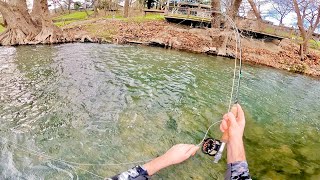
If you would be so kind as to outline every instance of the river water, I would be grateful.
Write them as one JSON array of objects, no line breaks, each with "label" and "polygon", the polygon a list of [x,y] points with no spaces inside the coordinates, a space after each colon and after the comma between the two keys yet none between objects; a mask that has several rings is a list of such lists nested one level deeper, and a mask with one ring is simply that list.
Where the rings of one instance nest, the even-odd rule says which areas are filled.
[{"label": "river water", "polygon": [[[196,54],[146,47],[91,44],[64,44],[66,45],[45,46],[0,47],[0,136],[0,179],[98,179],[114,175],[140,163],[119,165],[116,164],[150,159],[162,154],[173,145],[177,143],[199,143],[211,122],[219,120],[228,108],[228,97],[231,91],[233,60]],[[245,111],[247,121],[244,140],[250,171],[254,179],[320,179],[320,111],[320,80],[264,67],[244,65],[240,94],[240,101]],[[182,165],[173,166],[159,172],[153,179],[222,179],[226,168],[226,156],[217,164],[212,164],[212,158],[200,152]],[[210,130],[209,136],[219,138],[221,134],[216,126]]]}]

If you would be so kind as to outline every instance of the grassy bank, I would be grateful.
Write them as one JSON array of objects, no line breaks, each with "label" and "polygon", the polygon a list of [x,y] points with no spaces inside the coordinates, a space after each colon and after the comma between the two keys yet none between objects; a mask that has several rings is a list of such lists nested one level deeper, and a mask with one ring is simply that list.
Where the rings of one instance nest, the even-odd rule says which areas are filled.
[{"label": "grassy bank", "polygon": [[[77,11],[79,12],[75,12],[68,14],[61,15],[59,16],[54,18],[54,20],[65,19],[83,19],[87,18],[87,13],[86,15],[85,11]],[[89,15],[93,14],[93,11],[87,11]]]},{"label": "grassy bank", "polygon": [[[68,14],[64,14],[53,18],[54,24],[60,27],[70,24],[74,22],[80,21],[88,19],[87,13],[83,11],[79,12],[75,12]],[[93,14],[93,11],[87,11],[89,15]]]},{"label": "grassy bank", "polygon": [[0,33],[4,32],[5,30],[5,28],[4,27],[0,25]]},{"label": "grassy bank", "polygon": [[[165,20],[164,15],[155,13],[155,14],[150,13],[145,16],[140,13],[137,13],[139,14],[128,18],[124,18],[121,12],[117,12],[115,13],[114,13],[104,16],[99,15],[96,19],[114,19],[126,22],[136,22],[155,21],[163,21]],[[86,13],[84,12],[73,12],[73,13],[61,15],[53,18],[54,23],[58,26],[61,27],[68,25],[74,22],[82,21],[84,20],[93,19],[93,17],[88,17]],[[88,14],[91,15],[95,12],[92,11],[88,11]]]}]

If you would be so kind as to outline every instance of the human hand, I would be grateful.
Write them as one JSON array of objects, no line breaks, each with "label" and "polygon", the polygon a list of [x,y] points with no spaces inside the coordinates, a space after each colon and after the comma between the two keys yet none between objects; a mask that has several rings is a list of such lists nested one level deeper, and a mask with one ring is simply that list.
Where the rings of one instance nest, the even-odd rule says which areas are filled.
[{"label": "human hand", "polygon": [[177,144],[172,147],[163,155],[149,162],[142,166],[147,170],[147,171],[150,176],[162,169],[171,165],[180,163],[186,160],[192,156],[195,155],[196,151],[200,148],[198,146],[191,144]]},{"label": "human hand", "polygon": [[222,140],[227,141],[227,159],[228,163],[233,163],[239,161],[244,161],[246,160],[244,147],[242,138],[243,136],[245,124],[245,118],[244,113],[240,105],[236,103],[236,105],[232,107],[231,112],[228,113],[223,116],[223,119],[220,125],[220,129],[224,134],[222,138]]},{"label": "human hand", "polygon": [[195,154],[199,148],[198,146],[191,144],[177,144],[172,147],[163,155],[168,161],[168,165],[171,165],[180,163],[186,160],[190,157],[195,155]]},{"label": "human hand", "polygon": [[243,135],[245,126],[245,116],[243,111],[240,105],[238,104],[237,104],[232,107],[231,112],[228,113],[223,116],[223,119],[220,125],[220,129],[225,135],[223,136],[227,139],[222,139],[228,142],[230,142],[242,140]]}]

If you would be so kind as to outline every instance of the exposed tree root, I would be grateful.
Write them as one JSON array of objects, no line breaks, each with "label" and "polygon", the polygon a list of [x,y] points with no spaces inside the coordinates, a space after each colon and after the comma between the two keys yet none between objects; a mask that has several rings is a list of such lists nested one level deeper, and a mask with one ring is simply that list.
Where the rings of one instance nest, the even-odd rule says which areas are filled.
[{"label": "exposed tree root", "polygon": [[52,27],[46,27],[42,28],[42,29],[38,35],[34,38],[33,43],[38,44],[42,43],[43,44],[48,44],[61,43],[66,42],[66,36],[65,38],[63,31],[58,28],[54,26],[50,26]]},{"label": "exposed tree root", "polygon": [[32,34],[27,35],[22,31],[19,29],[8,29],[0,35],[0,45],[8,46],[9,45],[17,45],[38,44],[54,44],[58,43],[79,42],[98,42],[97,38],[93,37],[91,37],[85,32],[80,30],[72,31],[63,31],[58,28],[52,27],[54,28],[44,28],[44,29],[40,31],[40,33],[36,35]]},{"label": "exposed tree root", "polygon": [[17,45],[26,44],[35,36],[32,34],[26,34],[21,30],[17,28],[10,28],[12,29],[8,29],[0,35],[0,44],[3,45]]},{"label": "exposed tree root", "polygon": [[0,0],[0,12],[4,20],[7,30],[0,35],[0,45],[15,45],[38,44],[50,44],[72,42],[76,41],[87,42],[97,42],[96,38],[92,38],[87,34],[81,32],[81,29],[77,29],[76,31],[72,32],[68,31],[64,31],[58,27],[54,25],[50,17],[48,7],[47,0],[34,0],[32,12],[30,14],[27,10],[27,5],[25,0],[20,0],[5,2]]}]

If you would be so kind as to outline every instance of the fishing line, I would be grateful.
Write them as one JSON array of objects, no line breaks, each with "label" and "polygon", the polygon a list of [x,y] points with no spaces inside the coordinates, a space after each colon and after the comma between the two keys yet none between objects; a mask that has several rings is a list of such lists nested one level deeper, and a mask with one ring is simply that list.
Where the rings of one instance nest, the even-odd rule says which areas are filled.
[{"label": "fishing line", "polygon": [[[15,142],[8,140],[10,139],[5,139],[8,141],[14,146],[20,150],[26,153],[39,157],[44,157],[46,159],[62,163],[67,164],[75,164],[79,166],[71,166],[77,169],[79,169],[99,178],[103,179],[106,177],[103,177],[90,171],[84,169],[80,167],[79,168],[80,164],[78,163],[74,163],[70,161],[63,160],[55,158],[40,152],[30,149],[27,148],[18,144],[14,143]],[[21,148],[18,148],[19,147]]]},{"label": "fishing line", "polygon": [[41,152],[27,148],[12,141],[8,139],[5,139],[8,141],[12,143],[15,147],[19,147],[23,149],[31,152],[35,155],[46,157],[48,159],[52,159],[56,161],[63,162],[69,164],[77,165],[82,166],[111,166],[124,165],[135,164],[144,162],[152,160],[153,159],[145,160],[135,161],[131,162],[121,163],[108,163],[104,164],[94,163],[79,163],[71,161],[59,159],[45,154]]},{"label": "fishing line", "polygon": [[143,161],[139,161],[123,163],[111,163],[105,164],[83,163],[79,163],[71,161],[64,160],[56,158],[53,157],[37,151],[32,149],[27,148],[12,141],[6,138],[2,138],[4,139],[11,143],[11,145],[24,152],[38,157],[42,157],[46,159],[62,163],[72,165],[77,165],[75,166],[71,166],[77,169],[79,169],[88,173],[96,177],[103,179],[105,179],[106,178],[99,175],[87,170],[80,167],[78,166],[113,166],[124,165],[135,164],[144,163],[148,161],[151,161],[152,159],[147,160]]},{"label": "fishing line", "polygon": [[[235,38],[236,42],[235,49],[235,66],[233,72],[233,77],[229,103],[227,112],[230,112],[231,108],[232,105],[238,103],[239,99],[239,93],[241,76],[242,64],[242,52],[241,47],[240,34],[238,29],[236,25],[233,21],[229,16],[222,12],[216,11],[211,11],[214,12],[219,13],[223,15],[228,21],[231,25],[234,31]],[[152,160],[152,159],[136,161],[129,162],[115,163],[107,163],[103,164],[97,163],[81,163],[70,161],[60,159],[47,155],[43,153],[26,147],[18,144],[12,141],[7,138],[4,138],[14,146],[19,149],[27,153],[40,157],[44,157],[47,159],[58,162],[68,164],[75,165],[75,167],[92,175],[99,178],[103,179],[105,178],[92,172],[84,169],[78,166],[114,166],[134,164],[138,164],[147,162]],[[222,121],[220,119],[219,121],[215,121],[211,123],[211,124],[207,129],[201,142],[196,146],[200,146],[207,136],[210,130],[214,125],[215,125]],[[237,68],[237,62],[238,58],[236,57],[239,57],[239,68]],[[239,69],[239,73],[237,74],[237,69]],[[239,53],[238,51],[239,48]]]},{"label": "fishing line", "polygon": [[[230,112],[233,104],[237,104],[239,101],[239,93],[240,85],[242,70],[242,52],[240,35],[239,31],[234,21],[226,14],[222,12],[216,11],[210,11],[213,12],[221,14],[228,20],[232,27],[233,28],[236,42],[235,53],[235,57],[233,74],[233,78],[232,83],[230,96],[229,103],[228,107],[227,112]],[[220,121],[216,121],[211,123],[211,124],[208,128],[203,138],[199,144],[197,144],[197,146],[201,146],[201,145],[206,138],[209,131],[213,126],[222,121],[221,119]],[[238,47],[239,49],[239,67],[238,78],[236,78],[237,76],[237,63],[238,51]],[[234,94],[235,88],[235,84],[237,80],[236,91],[235,96]]]}]

